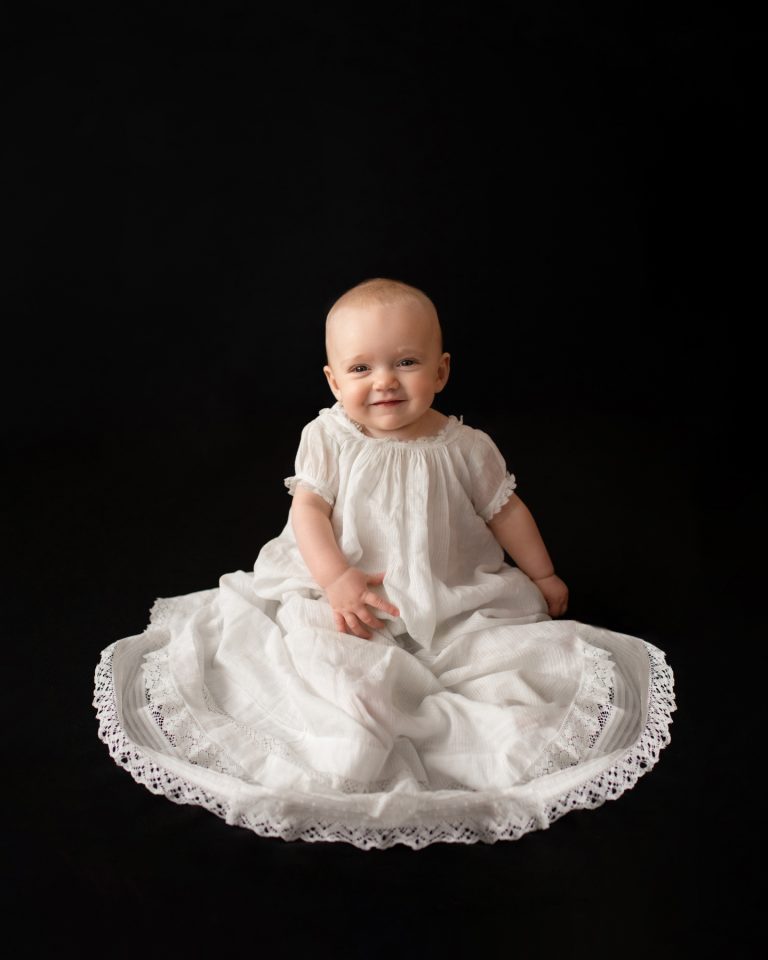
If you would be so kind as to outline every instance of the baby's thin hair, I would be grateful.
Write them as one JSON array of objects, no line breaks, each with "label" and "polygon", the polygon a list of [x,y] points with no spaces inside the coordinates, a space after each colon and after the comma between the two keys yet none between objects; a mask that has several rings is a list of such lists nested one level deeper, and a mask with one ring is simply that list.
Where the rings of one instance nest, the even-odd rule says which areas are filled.
[{"label": "baby's thin hair", "polygon": [[415,302],[433,314],[437,320],[440,339],[440,349],[442,353],[442,331],[436,307],[428,295],[418,288],[404,282],[390,278],[377,277],[364,280],[347,290],[333,303],[326,317],[326,324],[339,309],[346,306],[365,306],[376,303],[383,305],[388,305],[410,301]]}]

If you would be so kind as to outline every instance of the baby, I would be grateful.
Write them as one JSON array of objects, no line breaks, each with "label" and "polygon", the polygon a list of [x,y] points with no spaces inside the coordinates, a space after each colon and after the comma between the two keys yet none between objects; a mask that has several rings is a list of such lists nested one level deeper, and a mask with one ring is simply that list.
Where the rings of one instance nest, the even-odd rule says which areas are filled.
[{"label": "baby", "polygon": [[[350,419],[364,435],[375,439],[408,441],[437,435],[450,419],[432,407],[436,394],[442,391],[449,377],[450,354],[443,351],[442,334],[437,312],[431,300],[422,291],[398,281],[378,278],[358,284],[337,300],[326,317],[327,364],[324,369],[330,388]],[[399,617],[399,609],[370,588],[384,583],[385,572],[369,573],[349,564],[337,543],[331,520],[332,504],[298,482],[291,509],[291,522],[301,557],[330,604],[336,629],[367,640],[385,625],[370,608]],[[567,610],[568,586],[555,574],[553,564],[531,513],[520,498],[513,492],[504,506],[487,524],[498,543],[542,592],[551,617],[561,616]]]},{"label": "baby", "polygon": [[115,759],[138,780],[178,802],[194,803],[265,836],[348,841],[363,848],[515,839],[573,809],[614,799],[652,767],[669,735],[673,677],[661,650],[643,640],[558,616],[566,610],[568,596],[501,452],[488,434],[432,407],[449,376],[436,308],[421,290],[380,277],[347,290],[328,313],[326,378],[337,401],[303,426],[292,475],[283,481],[293,499],[281,533],[261,547],[253,569],[221,575],[218,588],[157,600],[145,632],[116,641],[103,651],[95,686],[101,734]]}]

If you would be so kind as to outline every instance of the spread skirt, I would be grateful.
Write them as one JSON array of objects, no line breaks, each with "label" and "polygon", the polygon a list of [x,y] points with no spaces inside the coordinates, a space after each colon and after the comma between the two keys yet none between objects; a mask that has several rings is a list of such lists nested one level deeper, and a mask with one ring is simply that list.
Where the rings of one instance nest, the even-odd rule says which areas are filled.
[{"label": "spread skirt", "polygon": [[349,842],[362,849],[387,848],[399,842],[417,850],[435,842],[492,843],[546,828],[565,813],[617,799],[655,765],[670,736],[674,678],[663,651],[646,640],[575,621],[551,619],[540,607],[511,617],[509,610],[480,609],[448,626],[439,645],[427,652],[404,633],[379,632],[369,641],[330,630],[328,604],[316,594],[297,592],[279,602],[258,596],[252,573],[237,571],[221,577],[217,588],[155,601],[146,630],[104,648],[95,674],[95,699],[100,735],[115,762],[151,791],[178,803],[198,804],[232,824],[285,840]]}]

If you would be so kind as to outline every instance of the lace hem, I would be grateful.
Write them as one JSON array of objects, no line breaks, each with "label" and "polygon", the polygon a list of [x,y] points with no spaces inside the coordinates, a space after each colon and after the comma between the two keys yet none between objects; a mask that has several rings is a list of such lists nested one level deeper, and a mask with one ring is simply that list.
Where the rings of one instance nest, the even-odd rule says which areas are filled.
[{"label": "lace hem", "polygon": [[487,523],[498,513],[509,500],[517,485],[514,474],[507,472],[506,477],[501,486],[492,500],[484,509],[480,514],[483,520]]},{"label": "lace hem", "polygon": [[289,477],[285,478],[284,483],[291,496],[295,495],[296,486],[300,484],[319,496],[332,506],[334,506],[335,498],[332,492],[326,487],[315,483],[299,475]]},{"label": "lace hem", "polygon": [[[111,758],[154,794],[162,794],[174,802],[201,806],[231,824],[252,830],[260,836],[307,841],[348,842],[361,849],[385,849],[401,843],[416,851],[436,842],[461,843],[494,843],[501,840],[515,840],[533,830],[546,829],[562,816],[575,809],[595,809],[608,800],[616,800],[658,762],[660,752],[672,739],[669,731],[675,706],[673,673],[666,662],[664,652],[643,640],[649,658],[650,680],[647,720],[639,739],[610,766],[551,801],[533,814],[514,801],[505,805],[503,794],[495,793],[491,799],[492,813],[469,815],[466,794],[459,794],[452,809],[445,805],[432,816],[423,815],[401,825],[377,827],[368,823],[351,824],[317,810],[317,801],[305,797],[302,811],[285,804],[267,791],[249,804],[223,798],[162,766],[128,738],[120,722],[112,671],[112,658],[117,641],[103,651],[95,673],[94,705],[99,723],[98,736],[107,745]],[[557,741],[567,754],[568,731],[564,730]],[[553,759],[555,750],[546,752],[547,760]],[[593,728],[589,736],[600,736]]]},{"label": "lace hem", "polygon": [[544,752],[526,773],[526,778],[536,779],[575,765],[583,761],[588,751],[593,748],[604,729],[613,708],[615,693],[613,683],[615,665],[608,651],[589,645],[583,651],[587,659],[581,686],[573,707],[559,733],[550,743]]}]

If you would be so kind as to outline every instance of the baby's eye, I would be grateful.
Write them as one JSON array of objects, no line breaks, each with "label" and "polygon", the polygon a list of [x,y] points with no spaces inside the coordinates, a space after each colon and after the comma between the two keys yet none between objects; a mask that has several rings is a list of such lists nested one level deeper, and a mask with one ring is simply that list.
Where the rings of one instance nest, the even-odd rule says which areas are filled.
[{"label": "baby's eye", "polygon": [[407,358],[400,361],[399,365],[404,366],[416,364],[419,361],[415,361],[417,360],[411,358]]},{"label": "baby's eye", "polygon": [[364,365],[360,364],[352,367],[350,372],[355,373],[360,373],[365,372],[368,368]]}]

